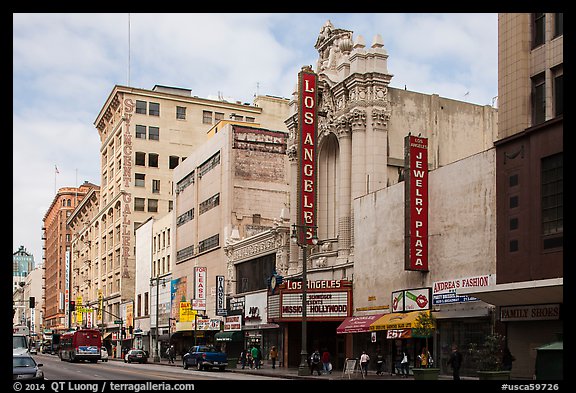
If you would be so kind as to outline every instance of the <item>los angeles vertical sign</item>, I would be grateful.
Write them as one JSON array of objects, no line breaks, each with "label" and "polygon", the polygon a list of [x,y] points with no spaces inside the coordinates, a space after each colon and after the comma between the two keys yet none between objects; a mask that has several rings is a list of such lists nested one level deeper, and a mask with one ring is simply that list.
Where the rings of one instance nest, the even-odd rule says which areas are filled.
[{"label": "los angeles vertical sign", "polygon": [[405,197],[406,201],[405,206],[405,270],[429,271],[428,260],[428,169],[427,146],[427,139],[425,138],[409,135],[405,137]]},{"label": "los angeles vertical sign", "polygon": [[317,167],[316,156],[317,122],[317,98],[318,100],[317,88],[318,76],[308,67],[303,67],[298,76],[299,100],[299,114],[298,129],[299,133],[298,166],[299,170],[298,179],[298,204],[297,208],[298,220],[298,225],[306,226],[305,234],[300,233],[305,239],[300,238],[301,243],[312,244],[312,238],[315,234],[316,218],[316,171]]}]

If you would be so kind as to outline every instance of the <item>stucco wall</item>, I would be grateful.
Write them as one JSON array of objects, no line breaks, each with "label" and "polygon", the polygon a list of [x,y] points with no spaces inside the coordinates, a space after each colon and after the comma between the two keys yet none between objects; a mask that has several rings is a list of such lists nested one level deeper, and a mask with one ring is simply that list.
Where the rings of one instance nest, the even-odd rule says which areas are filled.
[{"label": "stucco wall", "polygon": [[434,281],[495,273],[496,252],[495,181],[495,150],[491,149],[429,172],[429,273],[404,271],[404,184],[400,183],[356,199],[354,203],[355,221],[354,308],[390,305],[391,292],[400,289],[430,286]]}]

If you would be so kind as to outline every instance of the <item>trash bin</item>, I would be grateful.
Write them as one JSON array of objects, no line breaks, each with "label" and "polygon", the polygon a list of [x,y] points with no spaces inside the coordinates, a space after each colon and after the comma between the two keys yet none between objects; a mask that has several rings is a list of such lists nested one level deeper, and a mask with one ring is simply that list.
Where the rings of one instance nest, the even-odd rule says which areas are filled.
[{"label": "trash bin", "polygon": [[562,335],[558,333],[558,341],[553,342],[536,348],[537,354],[535,368],[535,375],[537,380],[563,380],[563,342]]}]

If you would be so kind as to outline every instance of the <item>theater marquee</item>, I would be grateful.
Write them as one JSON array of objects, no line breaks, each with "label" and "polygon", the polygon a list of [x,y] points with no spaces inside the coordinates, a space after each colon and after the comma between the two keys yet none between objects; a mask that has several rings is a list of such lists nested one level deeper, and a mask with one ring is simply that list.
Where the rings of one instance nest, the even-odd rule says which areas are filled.
[{"label": "theater marquee", "polygon": [[[350,281],[344,280],[309,280],[307,288],[307,320],[318,321],[341,321],[342,319],[351,315],[352,299],[352,286]],[[288,280],[280,285],[279,294],[268,297],[268,320],[275,322],[283,322],[300,321],[302,318],[302,295],[301,282]]]},{"label": "theater marquee", "polygon": [[425,271],[429,271],[428,260],[428,173],[427,142],[426,138],[409,135],[405,137],[405,196],[406,200],[405,205],[405,270]]}]

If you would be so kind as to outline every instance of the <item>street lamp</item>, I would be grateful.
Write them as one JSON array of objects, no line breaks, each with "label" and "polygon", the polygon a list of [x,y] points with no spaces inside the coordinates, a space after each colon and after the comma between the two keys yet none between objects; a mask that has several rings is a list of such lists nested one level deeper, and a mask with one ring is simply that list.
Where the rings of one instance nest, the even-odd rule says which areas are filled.
[{"label": "street lamp", "polygon": [[[313,229],[314,233],[311,239],[313,245],[318,244],[318,239],[316,235],[316,226],[312,226],[292,224],[291,241],[302,249],[303,255],[302,278],[302,336],[301,359],[298,371],[298,375],[303,376],[309,374],[307,359],[307,304],[306,300],[307,288],[307,262],[308,240],[305,235],[308,229]],[[298,242],[301,238],[305,239],[303,243]],[[298,231],[303,231],[303,236],[299,235]]]},{"label": "street lamp", "polygon": [[[157,276],[150,279],[150,286],[156,285],[156,305],[155,310],[156,308],[155,323],[155,341],[153,358],[153,362],[160,363],[160,355],[158,349],[158,341],[159,319],[159,286],[160,282],[164,288],[166,283],[171,280]],[[170,318],[169,320],[169,326],[170,324]]]}]

